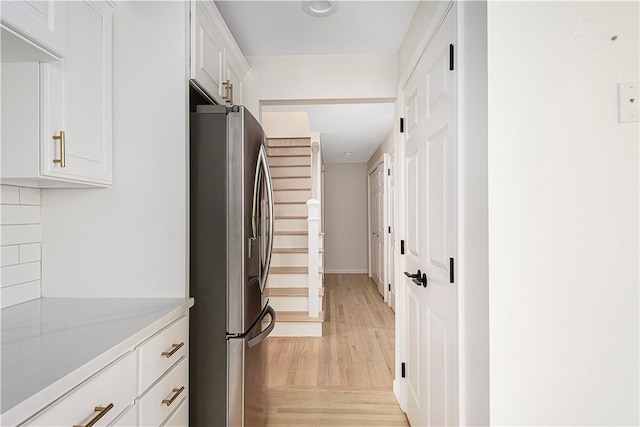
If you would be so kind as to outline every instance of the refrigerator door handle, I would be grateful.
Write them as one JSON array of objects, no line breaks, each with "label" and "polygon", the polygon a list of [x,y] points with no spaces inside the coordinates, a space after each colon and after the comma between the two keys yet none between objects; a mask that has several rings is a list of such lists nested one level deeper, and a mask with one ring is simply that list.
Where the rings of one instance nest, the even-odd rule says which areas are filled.
[{"label": "refrigerator door handle", "polygon": [[256,336],[248,340],[248,345],[250,349],[260,343],[271,333],[275,326],[276,318],[276,314],[274,309],[270,306],[268,306],[265,313],[259,320],[256,325],[256,327],[260,327],[265,316],[268,314],[271,316],[271,320],[269,324],[266,329]]},{"label": "refrigerator door handle", "polygon": [[266,149],[264,144],[262,144],[259,153],[259,162],[262,166],[262,171],[266,187],[268,200],[268,217],[269,223],[268,232],[268,239],[266,257],[261,275],[263,287],[266,286],[271,259],[273,246],[274,232],[274,198],[271,177],[267,157]]}]

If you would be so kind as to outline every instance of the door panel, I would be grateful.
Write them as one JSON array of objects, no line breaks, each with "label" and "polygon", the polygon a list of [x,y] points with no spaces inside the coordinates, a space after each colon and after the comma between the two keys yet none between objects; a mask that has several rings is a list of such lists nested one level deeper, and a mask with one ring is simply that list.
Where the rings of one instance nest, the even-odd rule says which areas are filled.
[{"label": "door panel", "polygon": [[457,296],[455,284],[449,283],[449,258],[455,257],[455,152],[453,96],[453,71],[449,70],[449,45],[454,39],[454,11],[450,10],[416,67],[403,91],[404,107],[407,123],[404,145],[404,215],[406,250],[403,260],[404,271],[414,275],[419,270],[427,276],[428,286],[417,285],[405,276],[402,285],[406,288],[407,327],[406,360],[407,417],[412,425],[444,426],[457,424]]}]

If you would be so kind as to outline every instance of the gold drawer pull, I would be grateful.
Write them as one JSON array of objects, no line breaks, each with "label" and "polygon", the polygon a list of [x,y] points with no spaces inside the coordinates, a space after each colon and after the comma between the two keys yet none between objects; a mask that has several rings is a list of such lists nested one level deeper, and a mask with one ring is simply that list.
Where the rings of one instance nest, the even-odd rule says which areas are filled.
[{"label": "gold drawer pull", "polygon": [[170,406],[184,390],[185,388],[185,386],[183,386],[179,388],[180,389],[175,388],[172,390],[175,394],[174,395],[171,399],[166,399],[162,400],[162,404],[167,404],[165,405]]},{"label": "gold drawer pull", "polygon": [[174,348],[170,351],[165,351],[161,353],[161,355],[166,357],[169,358],[174,354],[181,348],[183,347],[185,343],[183,342],[179,343],[181,344],[172,344],[172,348]]},{"label": "gold drawer pull", "polygon": [[73,427],[90,427],[97,423],[104,415],[114,407],[113,403],[110,403],[108,406],[104,407],[96,407],[95,406],[94,411],[99,413],[91,419],[86,425],[82,426],[78,425],[74,425]]},{"label": "gold drawer pull", "polygon": [[65,133],[64,131],[60,131],[59,135],[54,135],[52,138],[55,140],[59,140],[60,142],[60,159],[55,159],[54,158],[53,163],[60,164],[60,167],[64,168],[65,166],[66,153],[65,146]]}]

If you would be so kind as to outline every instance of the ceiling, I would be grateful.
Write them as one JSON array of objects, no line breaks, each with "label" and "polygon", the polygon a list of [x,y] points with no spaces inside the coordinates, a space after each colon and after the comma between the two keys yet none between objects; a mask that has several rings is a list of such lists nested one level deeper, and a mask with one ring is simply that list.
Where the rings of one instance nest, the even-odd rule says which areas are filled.
[{"label": "ceiling", "polygon": [[303,12],[302,1],[236,1],[216,1],[215,3],[239,46],[245,56],[307,55],[377,53],[395,53],[399,48],[417,6],[418,1],[340,1],[336,12],[329,16],[321,17],[312,17]]},{"label": "ceiling", "polygon": [[[305,111],[308,115],[311,132],[321,132],[320,139],[324,163],[360,163],[367,162],[378,146],[384,139],[392,127],[394,115],[394,103],[369,103],[367,104],[340,104],[263,106],[263,111],[278,112]],[[344,152],[352,152],[351,156],[345,157]]]},{"label": "ceiling", "polygon": [[[337,10],[332,15],[323,17],[312,17],[304,13],[301,1],[244,1],[235,0],[215,2],[241,50],[251,63],[251,56],[393,53],[398,51],[417,6],[418,1],[339,1]],[[368,104],[349,104],[274,106],[263,106],[263,111],[304,111],[308,113],[311,131],[320,133],[323,155],[325,163],[344,162],[355,163],[366,162],[393,127],[394,109],[391,103]],[[343,152],[353,152],[352,157],[344,157]]]}]

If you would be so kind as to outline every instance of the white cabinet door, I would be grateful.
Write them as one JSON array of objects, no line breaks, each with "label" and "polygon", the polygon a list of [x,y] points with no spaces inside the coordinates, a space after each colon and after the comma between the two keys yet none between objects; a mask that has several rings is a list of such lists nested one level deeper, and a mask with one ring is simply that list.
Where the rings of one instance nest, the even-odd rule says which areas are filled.
[{"label": "white cabinet door", "polygon": [[[105,1],[79,1],[67,3],[66,28],[66,57],[60,62],[40,64],[41,110],[41,157],[40,171],[43,176],[84,183],[108,185],[112,183],[112,7]],[[60,136],[64,130],[64,143]]]},{"label": "white cabinet door", "polygon": [[229,60],[229,55],[227,55],[225,79],[229,86],[228,90],[228,94],[225,100],[229,103],[233,105],[242,105],[242,73],[239,68],[236,64]]},{"label": "white cabinet door", "polygon": [[225,101],[222,97],[226,91],[222,84],[225,70],[225,51],[223,39],[213,22],[211,15],[218,12],[212,2],[197,2],[192,2],[191,23],[191,79],[195,81],[200,88],[222,105]]},{"label": "white cabinet door", "polygon": [[18,0],[16,1],[3,1],[0,10],[1,21],[10,28],[60,57],[65,56],[65,10],[67,3],[53,0],[39,1]]}]

